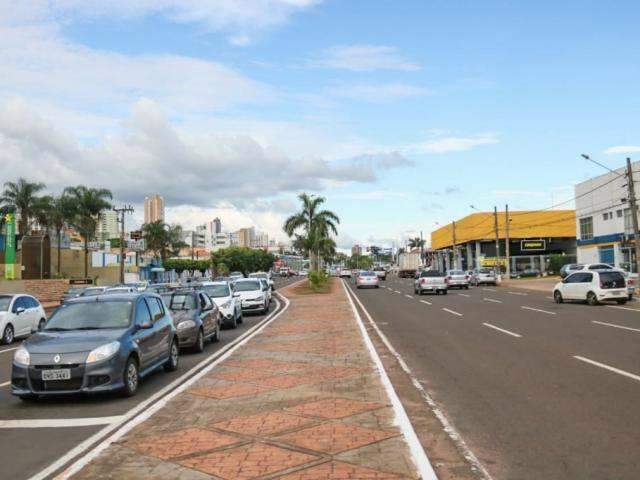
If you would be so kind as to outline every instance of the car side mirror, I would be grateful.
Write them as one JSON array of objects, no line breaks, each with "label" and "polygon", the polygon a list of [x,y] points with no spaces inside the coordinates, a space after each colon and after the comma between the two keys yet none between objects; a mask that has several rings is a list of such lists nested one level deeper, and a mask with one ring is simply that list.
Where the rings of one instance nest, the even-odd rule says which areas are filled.
[{"label": "car side mirror", "polygon": [[233,295],[233,297],[240,297],[240,294],[238,292],[234,292]]},{"label": "car side mirror", "polygon": [[146,321],[138,325],[138,328],[142,330],[147,329],[151,329],[153,326],[153,322],[149,321]]},{"label": "car side mirror", "polygon": [[564,284],[567,283],[567,279],[565,278],[566,279],[562,279],[561,282],[562,283]]},{"label": "car side mirror", "polygon": [[23,307],[18,307],[15,312],[17,314],[15,315],[20,315],[20,314],[25,312],[25,308]]}]

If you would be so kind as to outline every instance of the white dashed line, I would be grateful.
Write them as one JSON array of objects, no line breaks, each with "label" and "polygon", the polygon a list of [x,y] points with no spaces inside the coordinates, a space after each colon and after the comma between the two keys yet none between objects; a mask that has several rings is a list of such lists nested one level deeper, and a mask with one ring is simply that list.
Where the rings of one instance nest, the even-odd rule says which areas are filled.
[{"label": "white dashed line", "polygon": [[72,427],[81,427],[113,424],[122,420],[123,416],[111,416],[109,417],[80,418],[46,419],[9,420],[0,420],[0,429],[35,428],[49,428]]},{"label": "white dashed line", "polygon": [[395,293],[400,294],[401,294],[401,291],[394,290]]},{"label": "white dashed line", "polygon": [[550,296],[547,296],[544,298],[548,299],[552,299],[553,301],[554,297]]},{"label": "white dashed line", "polygon": [[592,323],[599,324],[599,325],[608,326],[612,327],[631,331],[640,332],[640,329],[628,327],[620,325],[597,321],[592,321]]},{"label": "white dashed line", "polygon": [[516,292],[510,291],[508,292],[506,292],[513,295],[526,296],[529,294],[521,292]]},{"label": "white dashed line", "polygon": [[581,361],[613,372],[627,377],[635,380],[640,382],[640,376],[625,371],[590,359],[580,356],[572,356],[574,358]]},{"label": "white dashed line", "polygon": [[11,382],[9,380],[8,382],[0,383],[0,388],[10,385]]},{"label": "white dashed line", "polygon": [[494,329],[501,332],[512,336],[517,338],[521,338],[521,335],[507,330],[503,329],[491,324],[487,323],[483,323],[484,326]]},{"label": "white dashed line", "polygon": [[461,293],[458,293],[459,296],[468,297],[470,297],[470,295]]},{"label": "white dashed line", "polygon": [[496,303],[503,303],[502,301],[490,298],[483,298],[484,302],[485,301]]},{"label": "white dashed line", "polygon": [[432,303],[425,300],[420,300],[420,302],[428,305],[432,305]]},{"label": "white dashed line", "polygon": [[447,308],[442,308],[442,310],[455,315],[459,316],[463,316],[464,315],[460,313],[449,309]]},{"label": "white dashed line", "polygon": [[522,309],[531,310],[529,311],[534,311],[551,315],[557,315],[555,314],[557,313],[535,308],[532,307],[522,306],[521,307]]},{"label": "white dashed line", "polygon": [[408,294],[405,294],[405,297],[413,299],[414,297]]},{"label": "white dashed line", "polygon": [[0,354],[3,353],[15,350],[16,350],[20,347],[12,347],[14,348],[9,348],[1,350],[0,349]]},{"label": "white dashed line", "polygon": [[627,307],[618,306],[610,305],[605,305],[609,308],[611,308],[625,310],[631,311],[640,312],[640,309],[636,309]]},{"label": "white dashed line", "polygon": [[487,291],[496,292],[496,290],[495,289],[487,288],[482,288],[482,290]]}]

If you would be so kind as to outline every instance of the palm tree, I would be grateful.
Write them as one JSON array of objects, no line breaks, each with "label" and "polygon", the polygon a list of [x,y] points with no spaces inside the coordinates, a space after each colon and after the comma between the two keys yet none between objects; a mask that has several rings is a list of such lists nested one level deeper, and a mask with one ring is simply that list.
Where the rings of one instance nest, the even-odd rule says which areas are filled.
[{"label": "palm tree", "polygon": [[55,197],[49,196],[41,197],[38,206],[36,217],[39,224],[45,230],[52,230],[55,232],[57,241],[57,274],[61,275],[61,249],[62,233],[64,228],[67,223],[72,221],[74,216],[74,207],[72,199],[67,195],[63,194]]},{"label": "palm tree", "polygon": [[409,239],[408,246],[411,248],[421,248],[425,246],[426,242],[425,240],[420,238],[421,237],[416,237]]},{"label": "palm tree", "polygon": [[[309,256],[312,270],[317,270],[321,247],[326,238],[330,238],[330,233],[337,235],[337,225],[340,221],[336,214],[329,210],[321,210],[321,205],[325,202],[325,198],[303,193],[298,196],[302,203],[302,210],[288,218],[285,222],[283,228],[289,237],[295,236],[294,246],[305,254]],[[302,230],[302,235],[295,232]]]},{"label": "palm tree", "polygon": [[4,189],[0,198],[0,204],[4,210],[16,213],[19,217],[18,228],[18,233],[23,236],[29,233],[32,220],[36,212],[36,205],[38,202],[37,194],[45,188],[45,184],[36,182],[29,182],[25,179],[21,177],[17,182],[5,182]]},{"label": "palm tree", "polygon": [[182,228],[178,225],[168,225],[161,220],[145,224],[142,226],[142,234],[145,241],[146,248],[154,253],[154,255],[164,263],[170,254],[175,256],[180,249],[188,245],[182,239]]},{"label": "palm tree", "polygon": [[88,278],[88,243],[94,239],[99,215],[101,211],[112,208],[111,202],[112,194],[110,190],[104,189],[90,188],[81,185],[74,187],[67,187],[62,194],[67,196],[72,207],[71,224],[76,228],[83,238],[84,244],[84,277]]}]

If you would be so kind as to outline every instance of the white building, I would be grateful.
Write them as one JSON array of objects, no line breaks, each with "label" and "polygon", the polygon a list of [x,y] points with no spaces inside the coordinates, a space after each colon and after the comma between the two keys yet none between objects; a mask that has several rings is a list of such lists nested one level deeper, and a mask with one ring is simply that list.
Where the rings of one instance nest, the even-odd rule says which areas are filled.
[{"label": "white building", "polygon": [[[628,205],[628,196],[626,172],[626,166],[612,172],[601,175],[575,185],[577,236],[577,259],[579,263],[607,263],[622,268],[635,270],[635,259],[631,210]],[[640,180],[640,161],[632,163],[632,167],[635,177]]]},{"label": "white building", "polygon": [[215,234],[214,239],[212,250],[215,251],[225,248],[229,248],[231,245],[231,241],[230,234],[221,232]]},{"label": "white building", "polygon": [[96,227],[96,240],[105,241],[115,238],[119,238],[120,236],[118,225],[118,213],[112,210],[103,210],[99,215],[98,221]]},{"label": "white building", "polygon": [[267,249],[269,245],[269,241],[268,234],[265,232],[257,232],[254,236],[252,244],[252,247],[255,248],[263,249]]}]

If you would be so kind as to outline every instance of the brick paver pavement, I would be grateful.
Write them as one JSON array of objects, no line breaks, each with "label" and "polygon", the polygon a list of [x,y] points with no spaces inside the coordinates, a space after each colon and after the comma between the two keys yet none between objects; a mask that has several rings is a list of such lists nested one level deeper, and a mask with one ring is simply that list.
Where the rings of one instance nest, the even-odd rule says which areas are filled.
[{"label": "brick paver pavement", "polygon": [[418,479],[406,444],[395,422],[394,414],[348,301],[338,281],[334,280],[332,291],[327,294],[301,294],[295,286],[281,289],[291,302],[287,311],[205,376],[106,450],[75,476],[81,478],[143,479],[147,478],[186,479],[388,480]]}]

